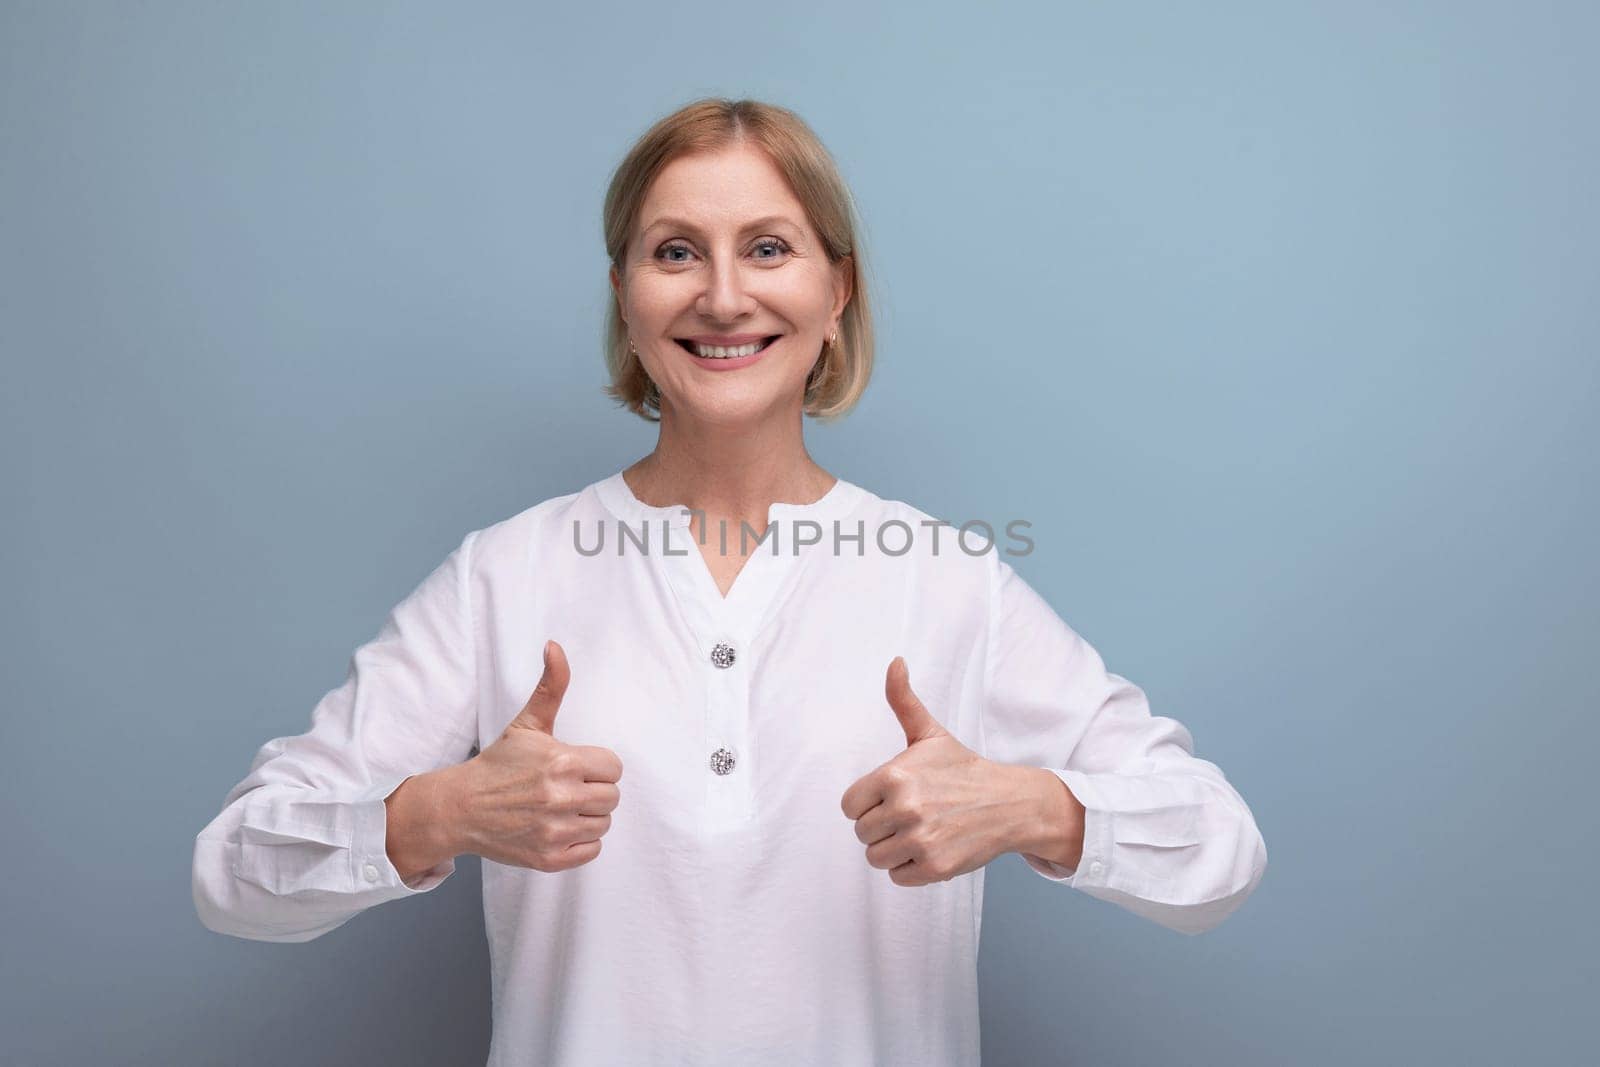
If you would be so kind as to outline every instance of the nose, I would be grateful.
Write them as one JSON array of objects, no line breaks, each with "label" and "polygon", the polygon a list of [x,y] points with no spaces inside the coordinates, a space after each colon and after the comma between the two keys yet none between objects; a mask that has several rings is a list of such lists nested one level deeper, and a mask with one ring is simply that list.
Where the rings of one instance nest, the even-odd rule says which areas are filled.
[{"label": "nose", "polygon": [[697,300],[697,312],[707,320],[720,323],[731,322],[750,315],[754,309],[754,302],[744,285],[744,281],[736,256],[716,257],[706,275],[706,286]]}]

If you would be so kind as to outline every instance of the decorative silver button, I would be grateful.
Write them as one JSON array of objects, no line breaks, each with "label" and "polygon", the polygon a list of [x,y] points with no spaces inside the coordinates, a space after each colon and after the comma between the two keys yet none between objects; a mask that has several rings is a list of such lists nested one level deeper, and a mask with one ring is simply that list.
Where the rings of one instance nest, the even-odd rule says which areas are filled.
[{"label": "decorative silver button", "polygon": [[732,752],[725,748],[719,748],[710,756],[710,767],[717,775],[727,775],[733,770],[736,761]]},{"label": "decorative silver button", "polygon": [[732,666],[735,661],[735,651],[732,646],[719,642],[714,647],[711,653],[711,661],[717,668],[727,668]]}]

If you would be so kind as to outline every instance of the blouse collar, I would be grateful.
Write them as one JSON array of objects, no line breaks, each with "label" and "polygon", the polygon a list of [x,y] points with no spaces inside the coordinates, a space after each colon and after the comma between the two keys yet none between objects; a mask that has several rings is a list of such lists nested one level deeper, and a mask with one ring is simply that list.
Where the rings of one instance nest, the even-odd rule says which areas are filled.
[{"label": "blouse collar", "polygon": [[[638,499],[619,471],[596,484],[598,495],[607,508],[618,518],[630,523],[663,521],[680,528],[688,528],[691,516],[684,505],[652,506]],[[837,478],[834,485],[818,500],[807,503],[774,502],[769,506],[768,522],[810,520],[826,526],[830,521],[844,518],[866,494],[864,489],[842,478]]]}]

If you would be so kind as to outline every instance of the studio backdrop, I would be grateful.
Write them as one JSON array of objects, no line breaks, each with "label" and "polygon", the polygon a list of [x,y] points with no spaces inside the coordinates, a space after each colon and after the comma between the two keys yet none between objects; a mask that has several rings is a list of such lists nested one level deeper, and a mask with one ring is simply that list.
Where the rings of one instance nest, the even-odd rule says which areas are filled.
[{"label": "studio backdrop", "polygon": [[193,842],[266,739],[296,734],[388,612],[466,533],[598,480],[651,450],[654,430],[602,395],[601,325],[608,298],[600,197],[622,151],[655,119],[699,96],[753,97],[795,109],[827,143],[858,200],[880,338],[873,383],[847,420],[806,429],[817,462],[854,483],[948,519],[1027,520],[1034,549],[1012,565],[1152,703],[1181,722],[1249,803],[1271,856],[1264,882],[1221,928],[1190,938],[1036,875],[1014,853],[989,864],[980,963],[984,1062],[999,1064],[1574,1063],[1586,1058],[1598,944],[1590,904],[1597,822],[1586,788],[1596,744],[1598,398],[1595,5],[1576,3],[855,4],[98,3],[3,0],[0,9],[0,559],[4,598],[0,1061],[7,1064],[481,1064],[489,1043],[489,970],[476,857],[434,893],[383,904],[312,942],[270,945],[204,929],[189,894]]}]

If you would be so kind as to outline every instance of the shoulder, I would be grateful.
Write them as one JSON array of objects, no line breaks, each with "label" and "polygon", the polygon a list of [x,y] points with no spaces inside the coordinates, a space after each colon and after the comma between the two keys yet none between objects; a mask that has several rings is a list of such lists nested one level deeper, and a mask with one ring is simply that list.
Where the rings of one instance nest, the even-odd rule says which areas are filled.
[{"label": "shoulder", "polygon": [[545,548],[557,543],[554,539],[564,537],[570,539],[574,523],[593,522],[605,514],[595,482],[574,490],[544,499],[515,513],[468,532],[463,539],[463,545],[470,554],[472,570],[476,572],[496,572],[509,567],[520,571]]},{"label": "shoulder", "polygon": [[856,504],[840,523],[840,536],[862,535],[864,554],[888,565],[904,567],[910,582],[932,586],[968,604],[973,596],[987,596],[1001,576],[1005,550],[1017,551],[1018,541],[1008,536],[1005,521],[996,522],[988,517],[941,512],[897,497],[883,495],[863,487]]}]

